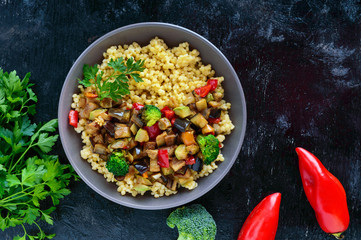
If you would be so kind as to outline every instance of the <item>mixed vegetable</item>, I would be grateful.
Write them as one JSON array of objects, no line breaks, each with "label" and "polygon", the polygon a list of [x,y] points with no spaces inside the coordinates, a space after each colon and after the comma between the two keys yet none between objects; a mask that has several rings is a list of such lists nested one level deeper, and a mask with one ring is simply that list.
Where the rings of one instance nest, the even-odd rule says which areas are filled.
[{"label": "mixed vegetable", "polygon": [[79,103],[80,113],[72,109],[69,114],[69,125],[76,127],[79,119],[87,119],[85,131],[90,137],[93,152],[99,155],[103,160],[107,161],[106,168],[115,175],[115,179],[122,180],[128,175],[136,176],[137,182],[133,189],[140,191],[145,191],[150,189],[154,182],[159,182],[172,190],[176,190],[179,185],[184,187],[188,183],[194,180],[194,173],[202,170],[204,164],[209,165],[218,158],[221,144],[215,136],[214,124],[219,124],[222,110],[220,109],[223,93],[215,91],[218,84],[218,79],[210,79],[204,87],[198,88],[188,94],[184,105],[173,108],[167,106],[161,109],[153,105],[143,105],[137,102],[130,105],[126,102],[118,99],[102,98],[95,97],[99,94],[91,85],[84,90],[84,97],[80,98]]}]

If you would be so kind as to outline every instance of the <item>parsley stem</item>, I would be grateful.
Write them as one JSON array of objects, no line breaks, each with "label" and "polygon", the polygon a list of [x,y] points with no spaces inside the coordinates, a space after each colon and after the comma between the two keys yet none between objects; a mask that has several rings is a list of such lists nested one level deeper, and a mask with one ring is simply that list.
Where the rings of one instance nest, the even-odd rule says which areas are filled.
[{"label": "parsley stem", "polygon": [[[8,173],[10,174],[12,171],[20,161],[30,149],[34,146],[36,145],[32,145],[36,138],[36,136],[30,143],[28,147],[23,153],[13,166],[10,165],[10,167]],[[33,135],[35,135],[39,133],[39,130],[38,132]]]}]

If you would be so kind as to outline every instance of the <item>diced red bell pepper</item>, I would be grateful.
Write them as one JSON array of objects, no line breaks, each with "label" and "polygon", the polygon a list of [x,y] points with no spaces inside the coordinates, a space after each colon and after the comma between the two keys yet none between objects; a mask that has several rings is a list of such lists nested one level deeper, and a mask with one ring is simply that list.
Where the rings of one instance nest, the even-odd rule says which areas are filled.
[{"label": "diced red bell pepper", "polygon": [[133,107],[135,110],[139,110],[143,108],[144,106],[144,105],[137,103],[133,103]]},{"label": "diced red bell pepper", "polygon": [[167,106],[165,106],[161,111],[163,117],[165,117],[169,119],[170,120],[174,118],[175,116],[175,115],[174,111]]},{"label": "diced red bell pepper", "polygon": [[177,118],[172,118],[171,121],[172,126],[173,126],[176,119]]},{"label": "diced red bell pepper", "polygon": [[219,118],[208,118],[208,122],[212,124],[217,124],[222,120]]},{"label": "diced red bell pepper", "polygon": [[186,165],[192,165],[196,163],[196,160],[194,156],[192,155],[188,156],[188,158],[186,160]]},{"label": "diced red bell pepper", "polygon": [[79,114],[78,111],[74,110],[70,110],[69,115],[69,124],[74,127],[76,128],[78,124],[78,118]]},{"label": "diced red bell pepper", "polygon": [[161,134],[162,132],[159,128],[158,123],[157,121],[154,125],[150,126],[151,127],[145,126],[144,128],[148,133],[149,137],[151,140],[155,140],[157,136]]},{"label": "diced red bell pepper", "polygon": [[205,85],[205,86],[198,88],[197,88],[193,91],[201,97],[206,97],[206,96],[210,91],[212,87],[211,85]]},{"label": "diced red bell pepper", "polygon": [[216,79],[210,79],[207,81],[207,85],[211,85],[212,87],[210,91],[214,91],[217,87],[218,83],[218,80]]},{"label": "diced red bell pepper", "polygon": [[165,168],[169,168],[169,161],[168,150],[166,149],[159,149],[158,152],[158,162],[159,166]]}]

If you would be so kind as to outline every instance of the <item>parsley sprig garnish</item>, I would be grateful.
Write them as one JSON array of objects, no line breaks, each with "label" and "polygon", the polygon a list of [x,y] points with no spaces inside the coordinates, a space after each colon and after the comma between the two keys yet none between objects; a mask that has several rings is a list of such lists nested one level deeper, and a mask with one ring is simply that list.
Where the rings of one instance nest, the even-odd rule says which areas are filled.
[{"label": "parsley sprig garnish", "polygon": [[133,79],[137,82],[143,82],[138,72],[142,72],[144,69],[144,60],[139,60],[135,62],[133,58],[129,58],[125,63],[124,57],[121,57],[115,60],[111,59],[107,66],[113,68],[114,72],[109,76],[107,78],[103,79],[104,72],[102,71],[98,74],[99,70],[98,65],[90,66],[86,64],[83,67],[83,73],[84,77],[83,80],[79,79],[79,83],[86,87],[95,86],[99,101],[105,98],[110,98],[116,101],[120,99],[125,95],[127,95],[130,93],[129,88],[129,80]]},{"label": "parsley sprig garnish", "polygon": [[[0,70],[0,229],[4,231],[5,229],[19,225],[23,226],[24,236],[15,236],[13,240],[26,239],[49,239],[54,238],[55,234],[46,235],[39,225],[39,221],[44,221],[52,225],[53,223],[51,213],[55,210],[55,206],[59,204],[59,200],[71,192],[67,187],[72,176],[74,176],[72,168],[68,165],[61,164],[56,156],[48,154],[52,149],[58,138],[58,135],[50,134],[56,131],[57,123],[57,119],[54,119],[44,124],[39,124],[32,123],[29,117],[35,114],[35,104],[38,100],[35,94],[30,87],[33,85],[29,83],[29,72],[22,81],[14,71],[9,74]],[[26,224],[32,225],[35,224],[39,231],[36,236],[30,235],[26,228]]]}]

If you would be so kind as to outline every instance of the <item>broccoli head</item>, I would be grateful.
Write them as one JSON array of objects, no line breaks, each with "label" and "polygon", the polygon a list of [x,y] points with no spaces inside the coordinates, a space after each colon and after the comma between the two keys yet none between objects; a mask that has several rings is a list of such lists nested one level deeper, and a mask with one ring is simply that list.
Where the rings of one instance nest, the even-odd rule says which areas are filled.
[{"label": "broccoli head", "polygon": [[153,105],[145,105],[142,112],[142,119],[146,124],[149,127],[154,125],[161,117],[161,112],[158,107],[157,107]]},{"label": "broccoli head", "polygon": [[178,240],[214,240],[216,235],[216,224],[213,218],[202,205],[194,204],[187,207],[178,208],[169,215],[167,219],[167,225],[172,228],[177,226],[179,234]]},{"label": "broccoli head", "polygon": [[197,136],[197,141],[200,147],[203,157],[203,162],[207,165],[211,164],[218,156],[219,154],[219,141],[215,136],[210,134],[206,136],[202,135]]},{"label": "broccoli head", "polygon": [[112,173],[116,176],[124,176],[128,173],[129,169],[129,166],[127,162],[124,157],[123,153],[121,152],[113,152],[106,164],[106,169],[107,167],[108,171]]}]

